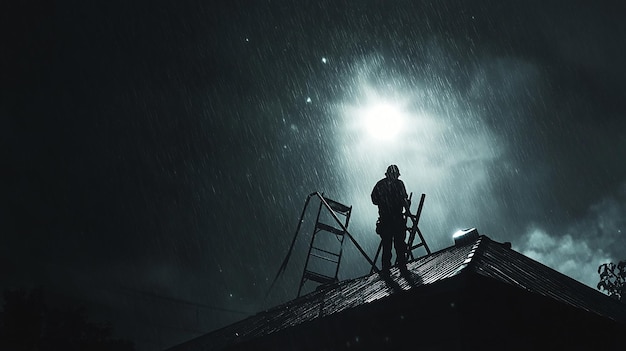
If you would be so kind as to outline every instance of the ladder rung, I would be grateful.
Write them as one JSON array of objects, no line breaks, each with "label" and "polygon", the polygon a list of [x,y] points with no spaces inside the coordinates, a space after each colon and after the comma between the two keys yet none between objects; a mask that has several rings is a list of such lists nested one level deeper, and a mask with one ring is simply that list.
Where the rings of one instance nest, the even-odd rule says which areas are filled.
[{"label": "ladder rung", "polygon": [[326,231],[333,233],[337,235],[344,235],[344,231],[340,229],[338,229],[327,224],[320,222],[318,222],[316,226],[320,229]]},{"label": "ladder rung", "polygon": [[316,250],[317,251],[326,253],[333,256],[339,257],[340,255],[340,253],[333,252],[326,250],[313,246],[312,249]]},{"label": "ladder rung", "polygon": [[324,275],[310,271],[304,271],[304,276],[309,279],[317,282],[322,284],[326,284],[335,282],[338,280],[335,278]]},{"label": "ladder rung", "polygon": [[324,256],[319,255],[314,253],[311,253],[311,257],[312,256],[334,263],[338,263],[338,261],[334,260],[331,258]]},{"label": "ladder rung", "polygon": [[346,214],[351,211],[351,207],[349,207],[333,200],[324,197],[324,199],[333,210],[345,215]]}]

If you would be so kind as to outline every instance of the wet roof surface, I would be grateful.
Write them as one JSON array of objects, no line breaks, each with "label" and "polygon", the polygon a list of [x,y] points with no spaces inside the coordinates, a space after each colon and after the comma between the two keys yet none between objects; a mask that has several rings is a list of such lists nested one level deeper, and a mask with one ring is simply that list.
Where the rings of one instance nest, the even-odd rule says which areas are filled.
[{"label": "wet roof surface", "polygon": [[480,245],[472,266],[471,270],[481,275],[501,281],[531,292],[539,294],[584,310],[598,314],[626,324],[626,304],[619,303],[598,291],[521,254],[483,236],[484,244]]},{"label": "wet roof surface", "polygon": [[407,263],[409,274],[401,274],[396,267],[391,270],[389,277],[384,277],[377,273],[354,279],[343,281],[325,289],[316,291],[223,328],[173,348],[172,350],[183,350],[192,344],[203,349],[218,349],[236,340],[249,339],[273,333],[309,321],[382,299],[399,292],[414,289],[448,279],[462,272],[479,274],[564,303],[626,323],[626,305],[622,306],[603,294],[523,255],[511,249],[506,245],[494,241],[485,236],[481,236],[474,242],[460,246],[453,246]]}]

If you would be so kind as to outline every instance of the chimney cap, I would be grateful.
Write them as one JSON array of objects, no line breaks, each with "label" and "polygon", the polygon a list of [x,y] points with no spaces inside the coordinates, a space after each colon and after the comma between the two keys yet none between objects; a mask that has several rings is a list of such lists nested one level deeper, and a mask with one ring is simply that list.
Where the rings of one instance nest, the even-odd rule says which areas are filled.
[{"label": "chimney cap", "polygon": [[469,228],[465,229],[459,230],[453,234],[453,238],[455,245],[455,246],[459,246],[467,244],[471,242],[473,242],[479,238],[479,234],[476,228]]}]

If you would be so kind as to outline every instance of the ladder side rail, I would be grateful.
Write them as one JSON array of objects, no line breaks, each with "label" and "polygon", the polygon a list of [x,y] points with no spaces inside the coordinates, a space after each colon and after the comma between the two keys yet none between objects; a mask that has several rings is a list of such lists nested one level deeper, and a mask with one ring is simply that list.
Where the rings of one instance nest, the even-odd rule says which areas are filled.
[{"label": "ladder side rail", "polygon": [[313,242],[315,238],[315,234],[313,234],[311,240],[304,267],[302,277],[300,282],[297,296],[299,297],[303,286],[305,282],[305,278],[306,274],[309,261],[310,258],[313,245]]},{"label": "ladder side rail", "polygon": [[[413,224],[413,217],[410,212],[410,208],[412,204],[412,200],[413,192],[410,192],[410,194],[407,201],[408,209],[407,207],[407,212],[405,216],[405,240],[406,238],[406,234],[407,230],[409,233],[409,237],[407,241],[407,253],[406,251],[407,260],[412,260],[414,259],[411,248],[414,237],[413,235],[413,239],[411,235],[412,233],[412,227],[407,227],[406,222],[407,218],[411,218]],[[382,240],[380,245],[382,246]]]},{"label": "ladder side rail", "polygon": [[423,245],[426,250],[427,254],[431,255],[431,252],[419,228],[420,227],[416,227],[417,232],[421,240]]},{"label": "ladder side rail", "polygon": [[[415,229],[420,238],[421,242],[423,245],[428,255],[430,255],[431,251],[428,246],[418,225],[421,215],[423,207],[425,196],[426,195],[422,193],[419,206],[416,215]],[[413,236],[414,238],[415,234],[414,232]]]},{"label": "ladder side rail", "polygon": [[[314,225],[313,231],[310,244],[305,263],[302,276],[299,287],[297,296],[299,297],[301,293],[302,288],[305,282],[305,274],[307,271],[308,265],[313,247],[313,246],[317,231],[316,230],[316,225]],[[322,206],[322,202],[321,201],[318,210],[316,220],[316,224],[318,223],[321,211]],[[317,197],[321,195],[317,192],[316,191]]]},{"label": "ladder side rail", "polygon": [[419,221],[423,207],[424,202],[425,198],[425,194],[421,194],[421,196],[420,200],[416,214],[416,219],[418,223]]},{"label": "ladder side rail", "polygon": [[348,227],[351,216],[352,206],[350,206],[348,210],[346,216],[345,225],[346,229]]},{"label": "ladder side rail", "polygon": [[[382,247],[382,240],[381,243],[380,242],[374,258],[374,262],[377,262],[379,254],[380,254]],[[374,273],[374,267],[373,265],[370,271],[370,274]]]},{"label": "ladder side rail", "polygon": [[[318,258],[326,260],[335,264],[334,276],[333,279],[338,282],[338,276],[343,250],[343,243],[346,231],[338,229],[330,225],[320,222],[316,222],[316,228],[335,234],[336,237],[339,242],[339,252],[337,253],[332,252],[318,248],[315,249],[333,256],[338,259],[334,260],[329,257],[324,257],[313,254]],[[321,198],[327,202],[329,206],[328,210],[332,213],[344,216],[345,221],[343,224],[345,228],[347,228],[351,214],[352,206],[346,206],[336,201],[322,196]],[[341,225],[341,220],[337,222]]]},{"label": "ladder side rail", "polygon": [[343,242],[345,237],[343,236],[341,236],[339,240],[340,242],[340,248],[338,256],[337,264],[335,272],[335,279],[338,279],[338,273],[341,261],[343,248]]},{"label": "ladder side rail", "polygon": [[314,192],[308,195],[305,201],[304,206],[301,212],[296,230],[289,248],[288,252],[271,284],[266,294],[265,298],[267,299],[276,282],[285,270],[288,262],[293,251],[294,246],[303,222],[305,214],[309,204],[312,197],[318,193]]},{"label": "ladder side rail", "polygon": [[[418,225],[422,210],[425,198],[425,194],[421,194],[420,200],[417,211],[415,216],[411,215],[412,225],[413,226],[409,228],[409,233],[408,248],[412,247],[415,237],[416,231],[419,231]],[[420,232],[420,238],[422,242],[424,241],[423,237]],[[409,253],[412,257],[412,252],[409,251]]]}]

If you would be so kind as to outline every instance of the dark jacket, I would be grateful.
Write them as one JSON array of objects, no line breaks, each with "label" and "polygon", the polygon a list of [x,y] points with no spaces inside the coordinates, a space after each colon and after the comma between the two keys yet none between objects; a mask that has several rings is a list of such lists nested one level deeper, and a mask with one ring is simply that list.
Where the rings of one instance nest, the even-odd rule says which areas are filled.
[{"label": "dark jacket", "polygon": [[371,197],[373,204],[378,206],[381,220],[394,219],[402,218],[403,209],[405,206],[408,195],[407,195],[404,183],[399,179],[384,178],[377,182],[371,194]]}]

